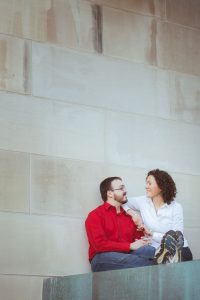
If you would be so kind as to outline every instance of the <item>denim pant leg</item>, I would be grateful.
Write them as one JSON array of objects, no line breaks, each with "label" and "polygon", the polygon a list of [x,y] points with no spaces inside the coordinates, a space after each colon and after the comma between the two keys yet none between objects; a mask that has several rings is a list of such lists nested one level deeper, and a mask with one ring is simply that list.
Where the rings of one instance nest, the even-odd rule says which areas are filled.
[{"label": "denim pant leg", "polygon": [[95,255],[91,262],[91,267],[93,272],[122,269],[139,267],[153,265],[153,261],[146,257],[141,257],[133,253],[109,252],[103,252],[105,253],[100,253]]},{"label": "denim pant leg", "polygon": [[183,247],[182,250],[182,261],[189,261],[193,260],[193,256],[191,251],[189,247]]},{"label": "denim pant leg", "polygon": [[133,251],[132,253],[141,257],[152,259],[154,258],[155,253],[156,249],[152,246],[150,245],[146,245],[144,246],[143,246],[139,248],[138,249]]}]

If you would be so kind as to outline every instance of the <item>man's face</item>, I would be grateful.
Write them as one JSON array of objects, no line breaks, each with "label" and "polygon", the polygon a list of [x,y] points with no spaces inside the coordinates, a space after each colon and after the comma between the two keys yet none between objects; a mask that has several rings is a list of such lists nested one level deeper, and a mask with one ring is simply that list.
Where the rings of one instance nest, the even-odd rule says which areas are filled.
[{"label": "man's face", "polygon": [[111,185],[114,200],[122,204],[126,203],[128,201],[127,198],[127,194],[125,186],[121,180],[120,180],[117,179],[113,181]]}]

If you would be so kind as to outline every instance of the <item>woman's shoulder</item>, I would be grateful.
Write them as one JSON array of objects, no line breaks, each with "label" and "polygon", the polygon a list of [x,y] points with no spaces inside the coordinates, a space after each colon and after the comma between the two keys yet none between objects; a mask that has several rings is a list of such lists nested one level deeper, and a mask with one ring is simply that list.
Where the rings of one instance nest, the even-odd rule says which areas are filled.
[{"label": "woman's shoulder", "polygon": [[174,209],[178,210],[182,210],[182,205],[178,202],[175,200],[173,200],[170,204],[170,206]]}]

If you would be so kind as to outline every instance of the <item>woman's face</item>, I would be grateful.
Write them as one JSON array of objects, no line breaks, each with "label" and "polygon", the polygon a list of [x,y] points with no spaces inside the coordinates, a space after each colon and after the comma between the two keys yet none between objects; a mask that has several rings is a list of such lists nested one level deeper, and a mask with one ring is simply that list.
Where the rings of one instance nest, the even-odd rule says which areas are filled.
[{"label": "woman's face", "polygon": [[149,175],[146,180],[146,193],[147,197],[153,198],[158,195],[160,194],[161,190],[157,184],[155,179],[154,176],[150,175]]}]

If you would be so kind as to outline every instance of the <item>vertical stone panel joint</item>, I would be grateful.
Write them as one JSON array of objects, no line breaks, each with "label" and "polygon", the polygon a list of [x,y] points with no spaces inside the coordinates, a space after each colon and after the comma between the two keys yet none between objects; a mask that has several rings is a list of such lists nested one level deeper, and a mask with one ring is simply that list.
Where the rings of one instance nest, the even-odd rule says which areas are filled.
[{"label": "vertical stone panel joint", "polygon": [[24,47],[24,59],[23,70],[24,90],[25,94],[29,94],[30,92],[30,83],[31,71],[30,60],[31,62],[30,51],[30,46],[29,42],[26,41]]},{"label": "vertical stone panel joint", "polygon": [[102,9],[100,5],[92,5],[92,9],[93,23],[93,38],[94,48],[98,53],[102,53],[103,52],[102,37]]},{"label": "vertical stone panel joint", "polygon": [[7,68],[6,64],[7,60],[7,44],[5,40],[3,39],[1,39],[0,42],[0,56],[1,54],[0,59],[0,90],[1,88],[5,89],[6,88],[7,74]]},{"label": "vertical stone panel joint", "polygon": [[150,47],[148,55],[148,60],[151,65],[157,65],[157,45],[156,41],[157,35],[157,22],[154,18],[154,21],[153,19],[151,24],[150,41]]},{"label": "vertical stone panel joint", "polygon": [[155,5],[154,0],[150,0],[148,1],[147,2],[149,7],[149,11],[150,11],[152,15],[155,15]]}]

